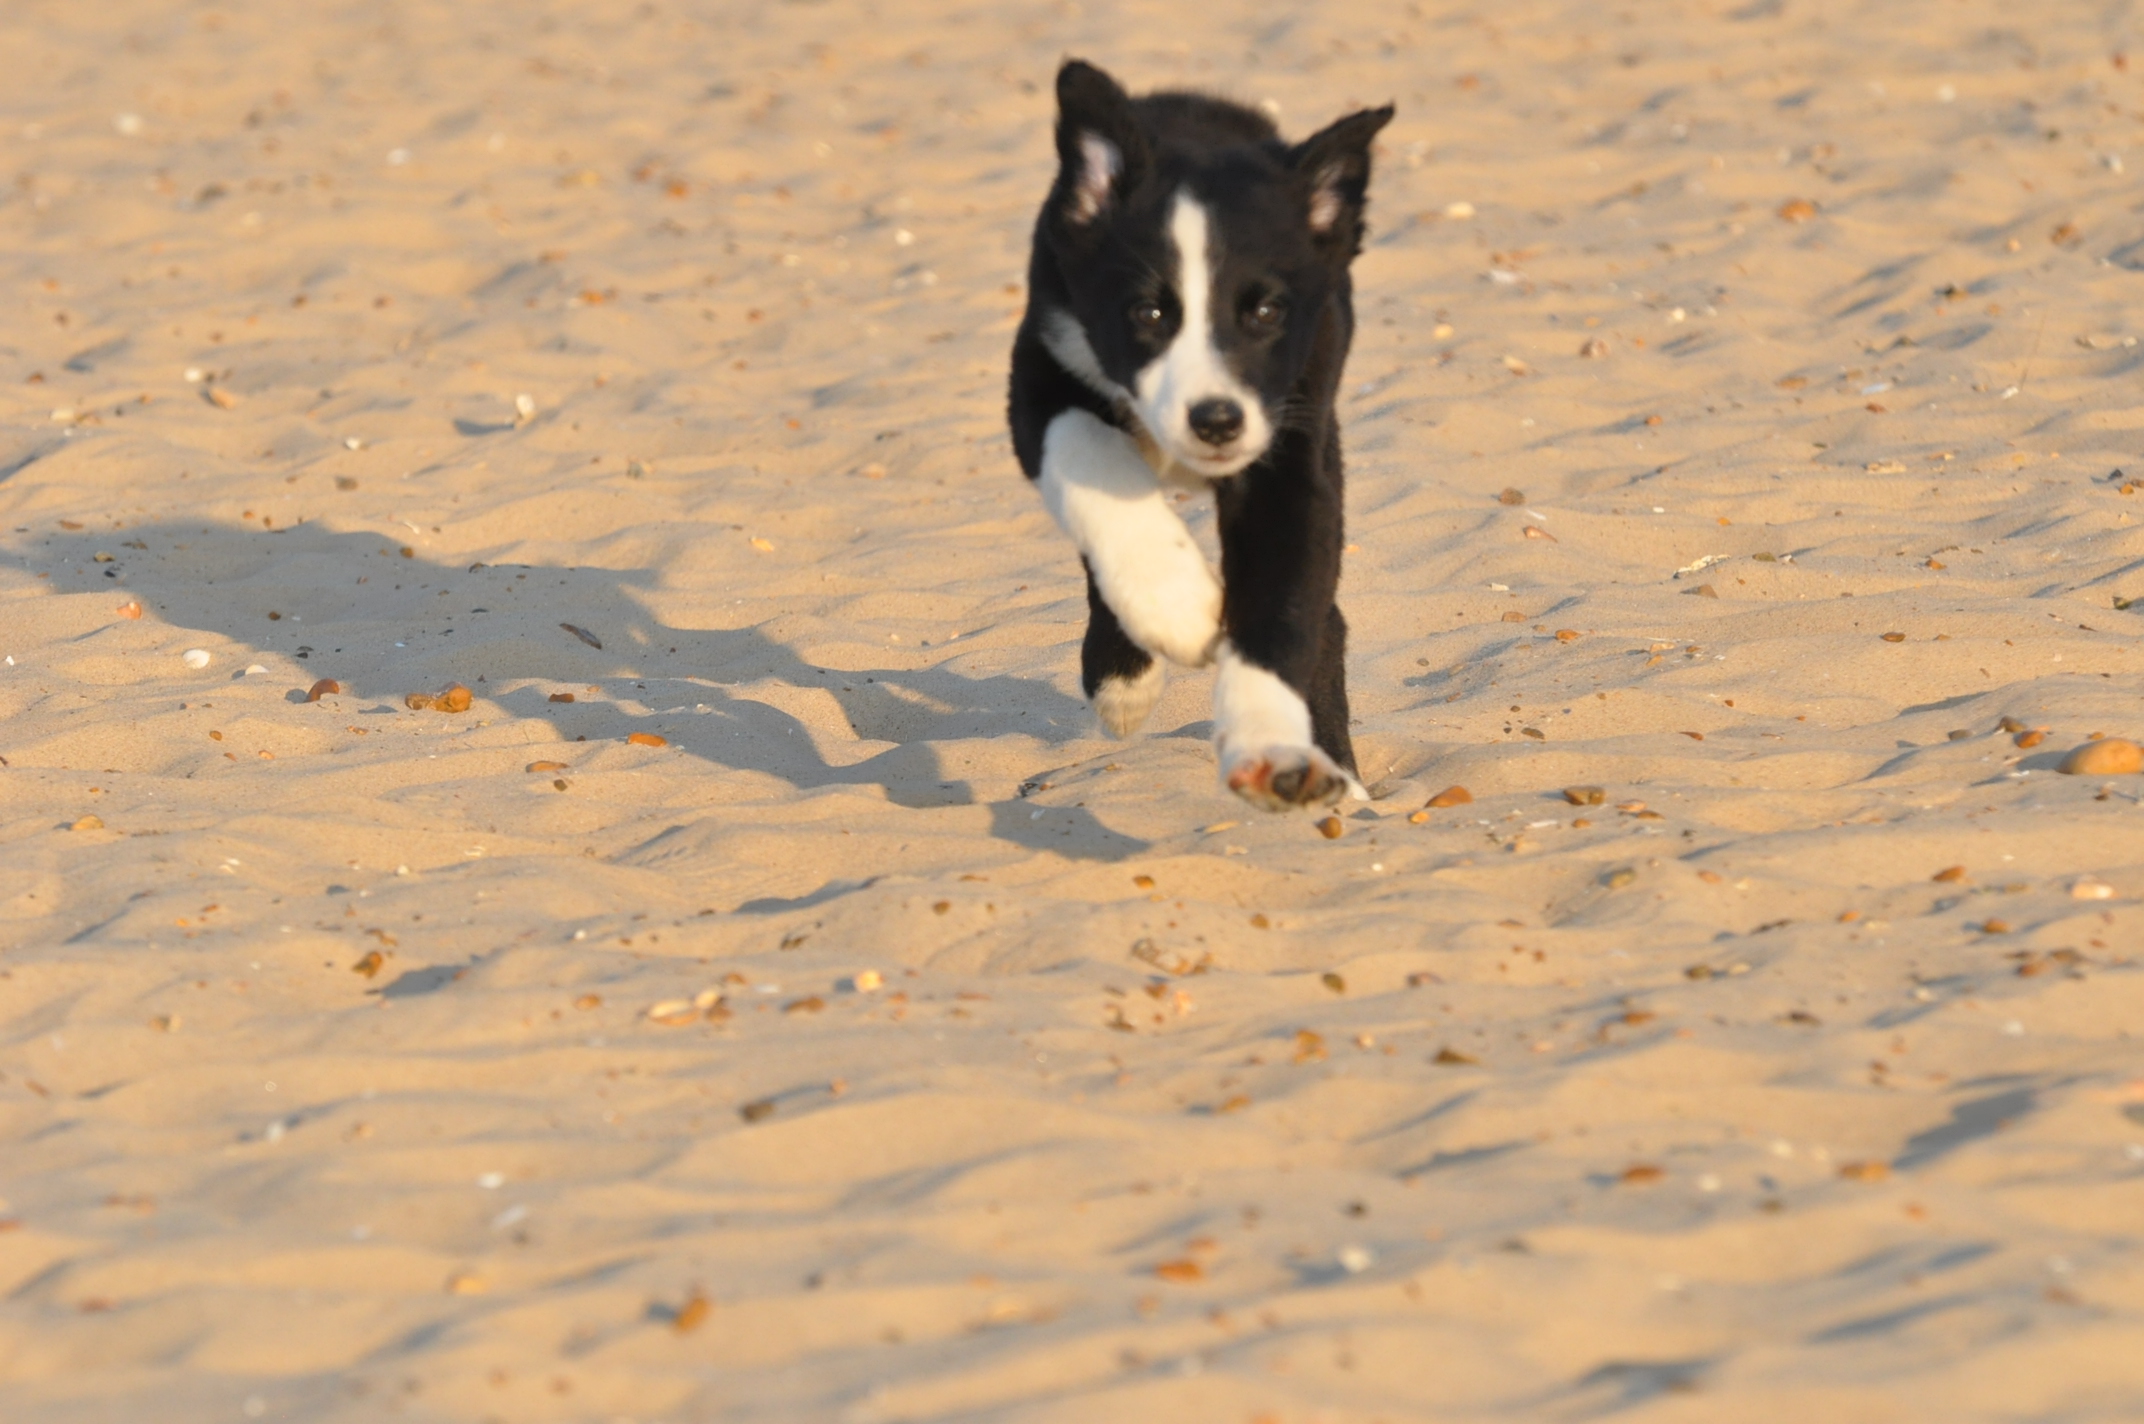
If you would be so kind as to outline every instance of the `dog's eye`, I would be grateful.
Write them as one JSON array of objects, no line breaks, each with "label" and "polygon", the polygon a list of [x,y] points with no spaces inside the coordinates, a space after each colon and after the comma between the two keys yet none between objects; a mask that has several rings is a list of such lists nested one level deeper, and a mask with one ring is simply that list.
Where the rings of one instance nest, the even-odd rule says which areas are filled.
[{"label": "dog's eye", "polygon": [[1143,330],[1152,331],[1162,326],[1166,319],[1166,314],[1158,304],[1151,301],[1136,302],[1131,308],[1129,315],[1133,325]]},{"label": "dog's eye", "polygon": [[1249,312],[1250,320],[1254,325],[1265,328],[1277,326],[1281,321],[1285,313],[1285,306],[1278,298],[1265,298],[1257,302]]}]

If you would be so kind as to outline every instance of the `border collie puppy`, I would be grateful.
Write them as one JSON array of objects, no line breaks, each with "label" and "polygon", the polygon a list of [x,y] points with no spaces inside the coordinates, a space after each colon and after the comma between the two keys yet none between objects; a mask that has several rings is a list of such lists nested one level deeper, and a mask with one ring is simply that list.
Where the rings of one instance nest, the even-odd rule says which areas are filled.
[{"label": "border collie puppy", "polygon": [[[1334,602],[1343,545],[1343,467],[1334,404],[1353,330],[1350,265],[1360,249],[1372,139],[1394,115],[1391,106],[1358,112],[1291,146],[1260,113],[1207,96],[1167,92],[1133,99],[1103,70],[1072,59],[1057,75],[1059,174],[1036,223],[1026,313],[1012,351],[1009,416],[1018,462],[1083,557],[1090,615],[1082,651],[1082,684],[1106,728],[1122,737],[1139,727],[1163,686],[1163,658],[1192,668],[1218,662],[1213,733],[1223,783],[1249,802],[1273,810],[1367,797],[1356,775],[1344,683],[1345,622]],[[1169,502],[1170,489],[1211,490],[1215,500],[1222,565],[1218,579]]]}]

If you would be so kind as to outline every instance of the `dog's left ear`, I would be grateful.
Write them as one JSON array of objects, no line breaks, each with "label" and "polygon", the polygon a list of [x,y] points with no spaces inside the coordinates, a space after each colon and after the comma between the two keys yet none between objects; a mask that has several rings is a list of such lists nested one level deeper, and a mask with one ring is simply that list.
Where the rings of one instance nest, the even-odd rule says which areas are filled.
[{"label": "dog's left ear", "polygon": [[1079,59],[1070,59],[1061,68],[1056,82],[1060,109],[1056,132],[1062,170],[1053,203],[1060,220],[1074,230],[1091,227],[1144,179],[1149,160],[1147,145],[1128,95],[1108,73]]},{"label": "dog's left ear", "polygon": [[1348,258],[1359,252],[1370,167],[1370,146],[1377,133],[1394,117],[1395,109],[1389,105],[1347,115],[1293,148],[1290,163],[1306,184],[1309,226],[1321,245],[1337,245]]}]

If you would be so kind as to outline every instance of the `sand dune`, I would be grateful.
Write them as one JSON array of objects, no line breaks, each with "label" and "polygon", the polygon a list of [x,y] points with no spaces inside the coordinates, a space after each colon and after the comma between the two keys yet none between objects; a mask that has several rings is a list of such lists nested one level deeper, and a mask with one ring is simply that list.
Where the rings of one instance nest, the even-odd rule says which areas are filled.
[{"label": "sand dune", "polygon": [[[16,4],[0,17],[0,276],[0,1414],[10,1421],[711,1420],[2133,1420],[2144,1413],[2141,781],[2054,771],[2090,734],[2141,735],[2139,386],[2136,18],[2120,7],[1753,1],[1626,7],[697,4],[210,6]],[[1212,769],[1208,675],[1176,676],[1142,739],[1109,742],[1078,695],[1079,568],[1011,462],[1001,400],[1034,205],[1049,180],[1049,75],[1074,52],[1140,86],[1199,85],[1272,106],[1291,133],[1390,98],[1347,391],[1355,736],[1375,790],[1335,838],[1227,800]],[[464,713],[405,704],[461,683]]]}]

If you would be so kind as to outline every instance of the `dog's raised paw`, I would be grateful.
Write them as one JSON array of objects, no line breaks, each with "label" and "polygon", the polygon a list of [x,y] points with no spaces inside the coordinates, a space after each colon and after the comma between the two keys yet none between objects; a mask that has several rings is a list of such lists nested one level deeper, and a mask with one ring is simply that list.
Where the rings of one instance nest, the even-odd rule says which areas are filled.
[{"label": "dog's raised paw", "polygon": [[1212,662],[1219,639],[1222,592],[1219,582],[1187,536],[1177,556],[1120,589],[1105,588],[1104,594],[1131,640],[1141,648],[1185,667],[1202,667]]},{"label": "dog's raised paw", "polygon": [[1230,757],[1224,768],[1224,780],[1229,789],[1251,804],[1274,811],[1333,805],[1349,793],[1356,781],[1316,747],[1270,747]]}]

